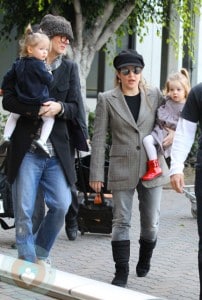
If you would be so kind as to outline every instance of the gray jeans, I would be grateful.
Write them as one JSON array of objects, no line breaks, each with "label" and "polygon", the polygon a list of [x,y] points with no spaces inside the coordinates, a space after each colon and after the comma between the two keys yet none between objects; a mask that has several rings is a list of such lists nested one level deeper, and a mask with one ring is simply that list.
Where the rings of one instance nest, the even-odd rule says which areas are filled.
[{"label": "gray jeans", "polygon": [[[139,202],[140,222],[140,237],[145,240],[150,241],[155,241],[157,237],[159,227],[160,209],[161,200],[162,192],[162,187],[148,188],[144,187],[140,180],[136,188],[138,195]],[[112,241],[126,240],[130,240],[129,234],[129,230],[131,226],[132,207],[134,198],[135,188],[134,189],[119,191],[112,191],[113,197],[113,218],[112,237]]]}]

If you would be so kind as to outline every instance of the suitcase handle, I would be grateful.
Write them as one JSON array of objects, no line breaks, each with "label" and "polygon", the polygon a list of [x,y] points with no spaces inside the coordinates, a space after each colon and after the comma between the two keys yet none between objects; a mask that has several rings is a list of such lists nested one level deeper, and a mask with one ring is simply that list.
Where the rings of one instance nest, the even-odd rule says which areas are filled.
[{"label": "suitcase handle", "polygon": [[99,193],[88,193],[84,191],[83,193],[84,195],[84,201],[86,205],[93,203],[91,202],[93,201],[89,201],[89,195],[94,195],[94,204],[97,205],[104,205],[104,207],[107,203],[105,198],[104,195],[103,191],[102,191]]},{"label": "suitcase handle", "polygon": [[100,193],[96,193],[94,200],[94,204],[101,205],[106,205],[106,201],[105,200],[103,190],[102,192],[102,189]]},{"label": "suitcase handle", "polygon": [[[80,176],[82,182],[81,182],[84,195],[85,203],[89,205],[88,196],[86,189],[84,178],[83,171],[81,163],[80,158],[79,150],[77,148],[77,154],[78,164]],[[101,205],[106,205],[106,202],[104,196],[103,190],[101,189],[100,193],[97,193],[97,195],[100,195],[101,199],[101,203],[98,204]],[[96,198],[96,195],[95,196]]]}]

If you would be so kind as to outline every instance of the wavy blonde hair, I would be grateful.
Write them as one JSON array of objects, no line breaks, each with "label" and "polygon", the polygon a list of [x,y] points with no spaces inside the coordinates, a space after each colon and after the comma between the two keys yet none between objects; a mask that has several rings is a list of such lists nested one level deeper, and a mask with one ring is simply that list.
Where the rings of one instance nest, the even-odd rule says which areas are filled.
[{"label": "wavy blonde hair", "polygon": [[183,87],[185,91],[185,97],[186,99],[191,88],[190,79],[189,73],[188,73],[187,69],[183,68],[178,72],[174,73],[173,73],[169,75],[165,84],[165,86],[163,90],[163,94],[167,96],[170,90],[170,85],[171,81],[176,81],[180,82]]},{"label": "wavy blonde hair", "polygon": [[28,25],[25,30],[24,36],[22,38],[19,42],[20,50],[20,57],[24,57],[28,56],[28,54],[27,47],[30,46],[34,47],[40,42],[44,40],[50,41],[49,37],[45,34],[39,31],[37,32],[33,32],[31,25],[32,24],[28,24]]}]

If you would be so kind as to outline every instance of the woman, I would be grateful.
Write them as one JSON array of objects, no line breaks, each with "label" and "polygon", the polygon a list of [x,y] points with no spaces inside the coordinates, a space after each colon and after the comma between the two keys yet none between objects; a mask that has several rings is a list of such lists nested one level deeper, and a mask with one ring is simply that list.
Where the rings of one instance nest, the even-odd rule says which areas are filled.
[{"label": "woman", "polygon": [[[116,270],[112,284],[124,287],[126,286],[129,272],[130,242],[129,233],[129,229],[131,225],[131,217],[133,198],[136,189],[138,194],[141,226],[139,244],[140,242],[139,259],[136,269],[137,276],[141,277],[146,276],[150,268],[150,261],[153,250],[156,244],[159,224],[160,206],[162,190],[162,185],[169,179],[165,174],[168,169],[163,157],[159,157],[163,175],[149,182],[142,182],[141,179],[146,170],[146,165],[147,157],[142,142],[143,138],[150,133],[154,125],[157,107],[162,103],[163,99],[161,92],[156,88],[149,87],[144,84],[142,80],[142,71],[144,67],[144,61],[142,56],[133,50],[128,50],[120,52],[115,58],[113,62],[116,72],[117,87],[115,89],[99,94],[96,113],[93,138],[92,139],[92,152],[90,170],[90,185],[96,192],[100,192],[103,185],[104,177],[105,143],[106,134],[109,129],[112,137],[112,142],[110,153],[108,180],[108,189],[112,191],[113,197],[113,206],[112,252]],[[172,141],[172,134],[169,134],[164,141],[164,145],[169,145]]]},{"label": "woman", "polygon": [[[43,32],[47,34],[51,41],[51,48],[46,61],[49,68],[52,72],[54,78],[49,90],[51,98],[55,98],[57,102],[49,101],[40,106],[34,105],[27,105],[18,101],[13,87],[14,83],[10,82],[10,88],[4,91],[3,105],[4,109],[21,115],[11,138],[11,143],[8,150],[8,178],[12,186],[16,232],[16,243],[18,251],[18,257],[24,260],[39,263],[44,263],[47,259],[51,249],[64,223],[65,216],[71,202],[71,187],[75,182],[74,158],[72,154],[72,148],[70,144],[70,134],[74,128],[72,124],[77,124],[77,118],[80,94],[80,85],[77,67],[75,63],[64,58],[69,42],[73,39],[73,35],[70,23],[63,17],[50,15],[46,15],[42,20],[40,26]],[[42,123],[40,116],[55,117],[55,123],[49,139],[47,143],[50,155],[48,158],[40,149],[35,147],[33,141],[40,133]],[[35,239],[32,232],[32,217],[34,209],[35,201],[39,185],[42,189],[48,209],[46,216],[42,220]],[[82,149],[86,148],[86,138],[77,140],[76,135],[73,141]]]}]

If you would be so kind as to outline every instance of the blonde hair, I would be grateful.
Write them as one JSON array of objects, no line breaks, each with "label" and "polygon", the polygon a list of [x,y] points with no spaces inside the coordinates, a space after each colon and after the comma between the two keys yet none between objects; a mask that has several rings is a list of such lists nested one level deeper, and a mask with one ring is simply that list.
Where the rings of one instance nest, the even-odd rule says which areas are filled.
[{"label": "blonde hair", "polygon": [[183,68],[178,72],[174,73],[173,73],[168,76],[163,93],[164,95],[168,95],[168,94],[170,90],[170,82],[172,81],[176,81],[180,82],[183,87],[185,91],[185,97],[186,99],[191,88],[189,73],[188,73],[187,69]]},{"label": "blonde hair", "polygon": [[49,37],[45,34],[39,31],[34,33],[30,24],[26,27],[24,35],[20,41],[19,40],[20,52],[20,57],[24,57],[28,56],[28,52],[27,47],[29,46],[33,47],[37,46],[40,42],[45,40],[50,42],[50,41]]}]

